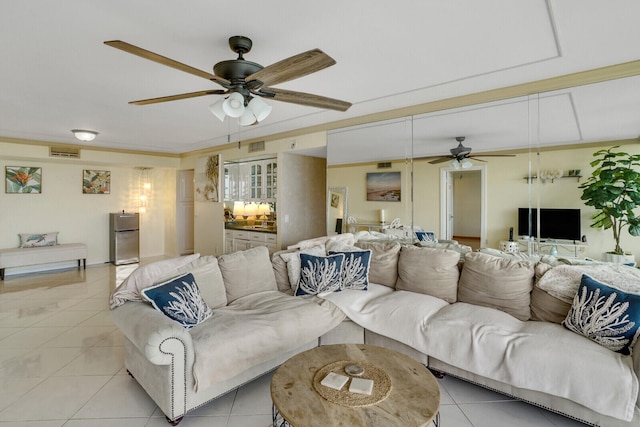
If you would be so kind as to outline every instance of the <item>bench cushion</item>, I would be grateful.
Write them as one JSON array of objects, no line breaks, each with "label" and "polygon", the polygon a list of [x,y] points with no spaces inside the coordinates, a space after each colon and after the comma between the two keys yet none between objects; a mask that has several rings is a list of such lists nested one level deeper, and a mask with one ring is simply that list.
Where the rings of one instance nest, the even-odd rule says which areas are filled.
[{"label": "bench cushion", "polygon": [[0,268],[18,267],[23,266],[75,260],[86,259],[87,255],[87,246],[82,243],[66,243],[53,246],[34,247],[26,248],[16,248],[0,249]]}]

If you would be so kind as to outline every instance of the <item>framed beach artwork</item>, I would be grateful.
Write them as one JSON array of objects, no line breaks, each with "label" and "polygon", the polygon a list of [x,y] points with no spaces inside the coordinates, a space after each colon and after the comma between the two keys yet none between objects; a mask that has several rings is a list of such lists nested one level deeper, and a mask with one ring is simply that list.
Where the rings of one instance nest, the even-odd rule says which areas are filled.
[{"label": "framed beach artwork", "polygon": [[5,166],[5,193],[40,194],[42,191],[42,168],[38,167],[23,167]]},{"label": "framed beach artwork", "polygon": [[111,175],[110,171],[98,170],[83,170],[82,193],[85,194],[110,194],[110,187]]},{"label": "framed beach artwork", "polygon": [[401,202],[401,172],[396,172],[367,173],[366,180],[367,201],[378,201]]}]

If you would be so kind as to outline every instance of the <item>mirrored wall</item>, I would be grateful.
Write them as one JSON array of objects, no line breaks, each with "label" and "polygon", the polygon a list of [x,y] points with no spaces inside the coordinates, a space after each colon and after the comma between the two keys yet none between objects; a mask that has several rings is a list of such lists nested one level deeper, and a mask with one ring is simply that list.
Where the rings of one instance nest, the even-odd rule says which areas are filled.
[{"label": "mirrored wall", "polygon": [[[416,114],[329,131],[327,143],[328,186],[347,189],[348,217],[344,219],[346,231],[364,230],[379,231],[396,219],[405,229],[432,232],[439,239],[472,238],[477,246],[499,248],[501,243],[508,240],[511,227],[516,241],[538,229],[534,224],[522,225],[522,209],[580,209],[580,233],[590,242],[580,255],[596,256],[609,245],[609,234],[589,228],[591,211],[581,201],[578,185],[591,170],[589,165],[593,152],[602,147],[624,144],[627,151],[640,152],[637,142],[640,130],[640,75],[578,86]],[[455,137],[465,137],[462,147],[472,150],[465,165],[453,162],[451,150],[459,147]],[[392,187],[399,181],[399,197],[385,200],[375,194]],[[329,231],[335,231],[335,224],[328,223]],[[636,245],[640,253],[640,242],[629,242]]]}]

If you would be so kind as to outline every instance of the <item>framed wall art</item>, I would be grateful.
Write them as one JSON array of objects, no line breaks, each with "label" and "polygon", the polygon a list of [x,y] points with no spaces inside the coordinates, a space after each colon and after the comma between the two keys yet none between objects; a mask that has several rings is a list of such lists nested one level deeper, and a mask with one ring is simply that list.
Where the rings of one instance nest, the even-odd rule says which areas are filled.
[{"label": "framed wall art", "polygon": [[5,192],[8,193],[41,194],[42,190],[42,168],[38,167],[23,167],[5,166]]},{"label": "framed wall art", "polygon": [[220,161],[220,155],[214,155],[204,156],[196,158],[195,177],[195,195],[196,201],[217,202],[219,201],[219,183]]},{"label": "framed wall art", "polygon": [[367,173],[366,180],[367,201],[380,201],[401,202],[401,172],[397,172],[385,172]]},{"label": "framed wall art", "polygon": [[83,170],[83,179],[82,190],[83,194],[110,194],[110,185],[111,175],[110,171],[98,170]]}]

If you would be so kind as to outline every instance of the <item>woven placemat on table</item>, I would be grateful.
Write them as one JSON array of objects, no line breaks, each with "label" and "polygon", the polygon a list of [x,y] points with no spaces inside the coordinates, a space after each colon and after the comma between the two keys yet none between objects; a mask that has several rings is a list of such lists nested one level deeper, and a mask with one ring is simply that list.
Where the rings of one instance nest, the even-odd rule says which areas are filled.
[{"label": "woven placemat on table", "polygon": [[[391,378],[382,370],[368,363],[361,361],[339,361],[327,365],[316,372],[313,381],[313,386],[317,393],[330,402],[347,407],[361,407],[374,405],[382,401],[388,397],[392,388]],[[364,374],[358,378],[369,379],[374,381],[373,391],[371,395],[362,394],[349,392],[350,381],[340,390],[336,390],[321,384],[321,381],[325,378],[328,373],[333,372],[337,374],[349,376],[344,370],[345,366],[355,364],[364,368]]]}]

